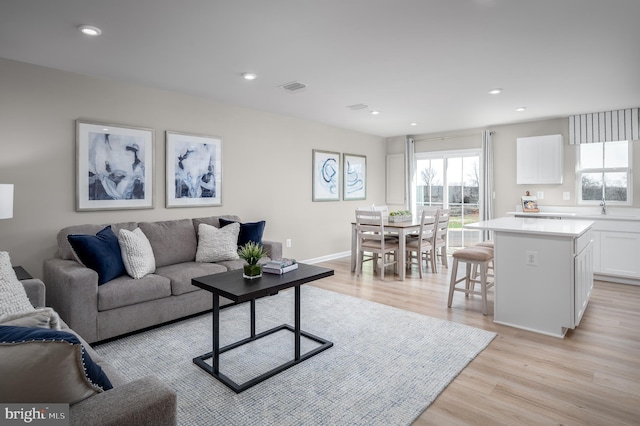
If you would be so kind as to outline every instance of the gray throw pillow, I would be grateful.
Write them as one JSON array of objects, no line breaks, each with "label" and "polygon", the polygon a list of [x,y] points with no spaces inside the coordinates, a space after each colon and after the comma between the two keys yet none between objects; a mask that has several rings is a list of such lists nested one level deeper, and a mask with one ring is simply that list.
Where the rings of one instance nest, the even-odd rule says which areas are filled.
[{"label": "gray throw pillow", "polygon": [[217,228],[213,226],[201,223],[198,228],[198,243],[196,255],[196,262],[215,262],[239,259],[237,248],[238,237],[240,229],[240,224],[236,223],[231,224],[223,228]]}]

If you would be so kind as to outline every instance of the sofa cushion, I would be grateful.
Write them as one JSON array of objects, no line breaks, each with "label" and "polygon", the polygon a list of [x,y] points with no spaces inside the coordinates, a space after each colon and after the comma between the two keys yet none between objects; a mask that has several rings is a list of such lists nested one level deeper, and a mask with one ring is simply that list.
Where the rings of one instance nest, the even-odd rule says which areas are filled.
[{"label": "sofa cushion", "polygon": [[237,222],[223,228],[217,228],[213,226],[201,223],[198,232],[198,243],[195,262],[215,262],[239,259],[237,244],[240,227]]},{"label": "sofa cushion", "polygon": [[34,309],[30,302],[23,286],[17,278],[15,273],[12,267],[9,253],[4,251],[0,253],[0,318],[8,315],[25,312],[33,311]]},{"label": "sofa cushion", "polygon": [[217,262],[218,265],[221,265],[225,267],[230,271],[235,270],[242,269],[245,264],[246,264],[245,260],[241,259],[236,260],[226,261]]},{"label": "sofa cushion", "polygon": [[[266,223],[265,221],[260,221],[258,222],[240,223],[240,233],[238,239],[238,246],[244,246],[248,242],[252,241],[258,244],[262,244],[262,239],[264,230]],[[221,218],[219,220],[222,228],[232,223],[235,223],[235,221],[231,221]]]},{"label": "sofa cushion", "polygon": [[142,278],[134,279],[125,275],[110,281],[106,284],[98,287],[98,311],[103,311],[136,304],[166,297],[171,296],[171,289],[170,280],[164,277],[154,274],[150,274]]},{"label": "sofa cushion", "polygon": [[148,274],[155,272],[156,267],[154,254],[148,239],[140,228],[136,228],[133,232],[122,228],[119,232],[118,240],[121,250],[123,263],[128,274],[135,279],[141,278]]},{"label": "sofa cushion", "polygon": [[94,235],[85,235],[87,234],[78,235],[74,234],[66,236],[72,247],[82,264],[98,273],[98,285],[101,285],[111,280],[124,274],[125,270],[117,237],[112,231],[109,225]]},{"label": "sofa cushion", "polygon": [[[63,259],[68,260],[77,260],[74,255],[73,250],[67,238],[68,235],[73,234],[87,234],[94,235],[108,225],[106,224],[99,225],[93,224],[87,224],[83,225],[77,225],[66,227],[60,230],[57,235],[58,249],[58,256]],[[137,222],[125,222],[123,223],[110,224],[112,230],[117,236],[120,229],[134,230],[137,226]]]},{"label": "sofa cushion", "polygon": [[197,236],[191,219],[153,222],[140,222],[139,226],[149,240],[155,256],[156,268],[179,263],[194,261],[197,247]]},{"label": "sofa cushion", "polygon": [[200,289],[192,285],[191,280],[198,277],[204,276],[227,271],[226,267],[216,263],[209,263],[187,262],[182,264],[170,265],[158,268],[155,273],[169,279],[171,283],[171,293],[174,295],[179,295]]},{"label": "sofa cushion", "polygon": [[220,221],[218,221],[222,218],[230,221],[241,222],[240,217],[235,215],[223,215],[219,216],[212,216],[208,217],[196,218],[192,219],[195,231],[197,232],[200,224],[203,223],[213,226],[217,228],[221,228]]},{"label": "sofa cushion", "polygon": [[75,403],[98,393],[112,388],[112,384],[99,366],[95,364],[78,339],[74,334],[63,331],[13,326],[0,326],[0,378],[0,400],[4,402],[35,403]]}]

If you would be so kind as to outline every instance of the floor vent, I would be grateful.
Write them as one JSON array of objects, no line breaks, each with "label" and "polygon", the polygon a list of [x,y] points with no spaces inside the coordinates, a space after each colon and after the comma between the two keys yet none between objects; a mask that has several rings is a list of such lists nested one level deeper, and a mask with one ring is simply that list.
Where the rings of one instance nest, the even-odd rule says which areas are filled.
[{"label": "floor vent", "polygon": [[280,87],[290,92],[295,92],[303,89],[307,87],[307,85],[306,84],[295,81],[293,82],[281,85]]}]

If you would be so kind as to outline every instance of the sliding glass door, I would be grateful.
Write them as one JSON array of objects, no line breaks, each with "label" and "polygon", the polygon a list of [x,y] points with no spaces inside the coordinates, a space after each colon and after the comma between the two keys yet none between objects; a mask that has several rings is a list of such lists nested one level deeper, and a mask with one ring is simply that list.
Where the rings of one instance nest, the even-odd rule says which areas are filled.
[{"label": "sliding glass door", "polygon": [[425,206],[450,209],[451,215],[448,236],[449,247],[453,249],[472,245],[480,241],[480,235],[478,231],[466,230],[462,228],[464,224],[474,223],[479,221],[480,160],[480,152],[476,150],[470,151],[454,151],[423,153],[416,153],[416,209]]}]

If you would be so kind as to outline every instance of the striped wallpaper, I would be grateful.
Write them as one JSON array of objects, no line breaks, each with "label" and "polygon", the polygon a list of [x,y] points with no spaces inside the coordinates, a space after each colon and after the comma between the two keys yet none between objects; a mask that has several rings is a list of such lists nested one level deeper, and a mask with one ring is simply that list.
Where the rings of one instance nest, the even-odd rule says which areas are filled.
[{"label": "striped wallpaper", "polygon": [[576,144],[628,140],[636,140],[640,139],[640,117],[639,112],[640,108],[630,108],[621,110],[569,116],[569,136],[570,144]]}]

